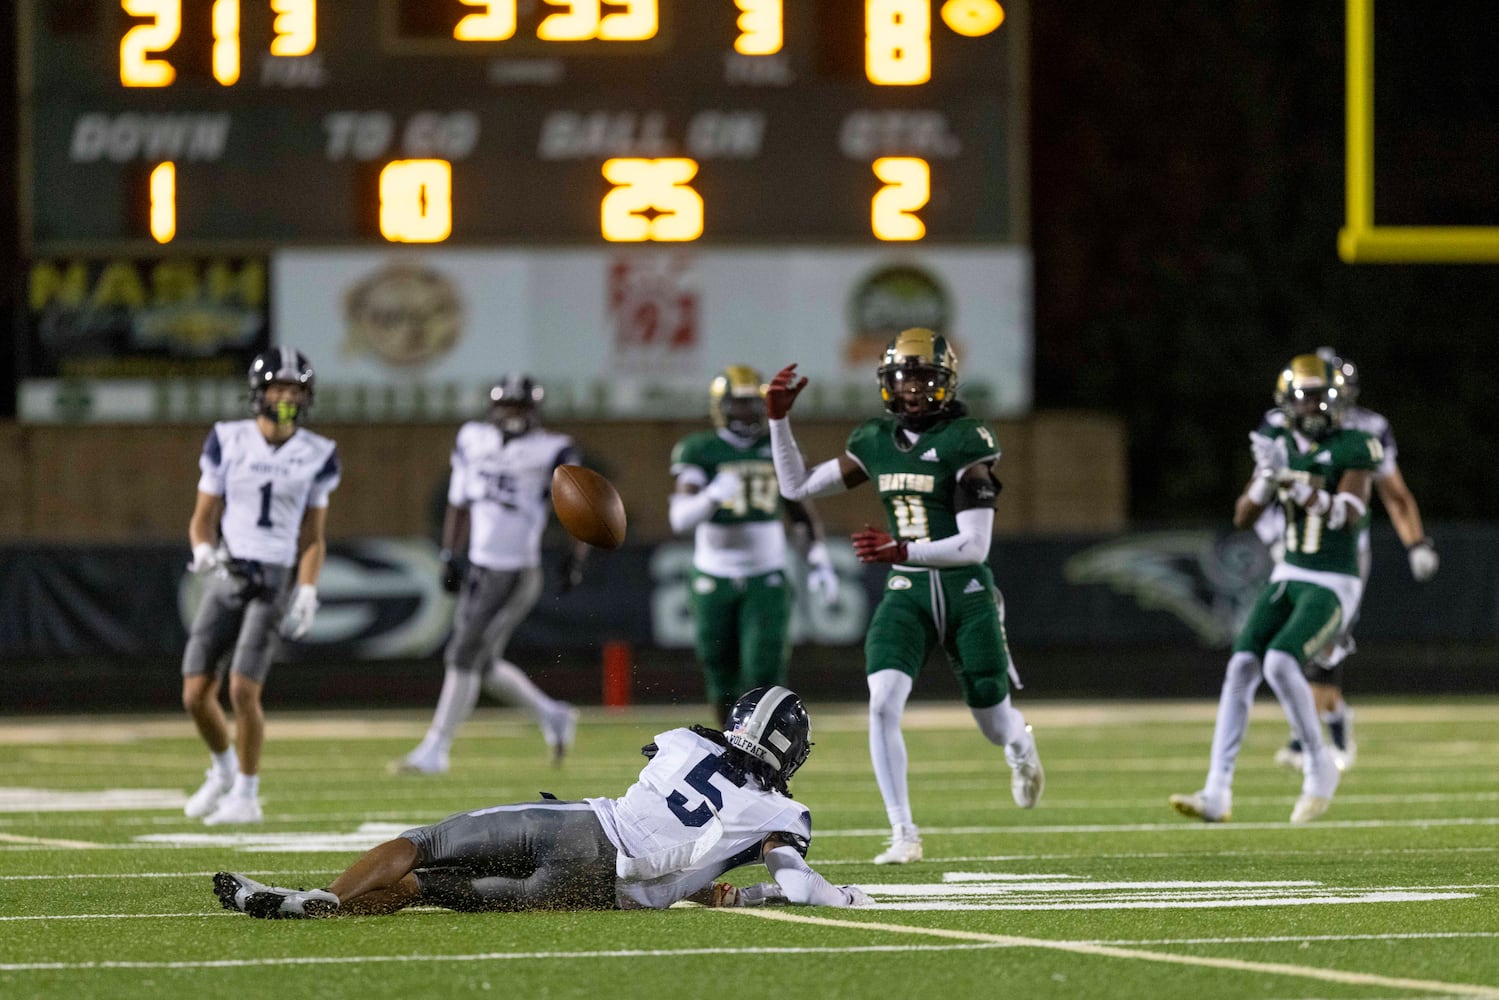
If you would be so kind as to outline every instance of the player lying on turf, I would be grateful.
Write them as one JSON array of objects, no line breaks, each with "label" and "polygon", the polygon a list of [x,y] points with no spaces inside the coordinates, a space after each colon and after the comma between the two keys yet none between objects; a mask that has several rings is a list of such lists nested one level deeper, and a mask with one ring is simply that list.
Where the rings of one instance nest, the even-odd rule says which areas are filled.
[{"label": "player lying on turf", "polygon": [[[775,902],[849,907],[871,901],[859,887],[831,885],[804,862],[812,831],[809,810],[791,799],[786,784],[811,753],[810,720],[800,697],[782,686],[753,689],[733,705],[725,732],[698,726],[668,730],[642,749],[649,762],[624,797],[500,805],[458,814],[434,825],[416,828],[370,850],[325,889],[295,890],[267,886],[238,874],[219,872],[213,887],[224,907],[262,918],[386,914],[416,904],[466,911],[492,911],[663,908],[682,900],[739,907]],[[714,882],[723,872],[759,860],[776,881],[742,889]]]}]

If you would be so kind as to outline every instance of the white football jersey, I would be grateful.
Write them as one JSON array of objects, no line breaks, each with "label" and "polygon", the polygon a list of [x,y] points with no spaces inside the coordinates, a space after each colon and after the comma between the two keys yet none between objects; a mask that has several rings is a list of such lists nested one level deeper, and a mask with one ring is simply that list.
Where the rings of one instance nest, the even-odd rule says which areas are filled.
[{"label": "white football jersey", "polygon": [[558,464],[576,464],[581,460],[571,437],[537,428],[506,441],[499,428],[489,421],[469,421],[460,428],[452,455],[448,504],[470,510],[469,562],[490,570],[512,570],[540,565],[541,538],[548,519],[551,476]]},{"label": "white football jersey", "polygon": [[268,443],[254,418],[215,423],[207,436],[200,459],[199,491],[224,498],[225,507],[220,526],[223,543],[232,557],[291,567],[297,560],[297,544],[306,509],[328,507],[329,497],[342,475],[334,441],[300,427],[279,447]]},{"label": "white football jersey", "polygon": [[774,833],[805,854],[811,835],[810,811],[785,795],[767,789],[723,758],[725,748],[683,727],[656,736],[657,751],[634,784],[620,799],[594,798],[585,800],[594,810],[605,833],[617,849],[617,898],[622,907],[664,908],[707,886],[730,869],[760,861],[763,842]]}]

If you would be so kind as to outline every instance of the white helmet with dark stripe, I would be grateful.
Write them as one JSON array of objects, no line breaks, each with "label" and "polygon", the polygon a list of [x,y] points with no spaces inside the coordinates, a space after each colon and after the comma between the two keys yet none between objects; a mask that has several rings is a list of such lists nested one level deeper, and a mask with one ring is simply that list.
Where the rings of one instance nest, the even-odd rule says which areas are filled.
[{"label": "white helmet with dark stripe", "polygon": [[[254,357],[248,373],[251,412],[256,416],[263,416],[280,423],[296,423],[307,414],[312,405],[315,387],[315,372],[305,355],[293,348],[284,346],[264,351]],[[300,404],[286,402],[267,404],[265,397],[266,389],[274,384],[289,384],[302,386],[305,392],[304,401]]]},{"label": "white helmet with dark stripe", "polygon": [[810,720],[805,706],[799,696],[783,686],[765,686],[753,690],[740,697],[730,710],[725,734],[728,744],[767,766],[784,784],[807,760],[812,744],[810,737]]}]

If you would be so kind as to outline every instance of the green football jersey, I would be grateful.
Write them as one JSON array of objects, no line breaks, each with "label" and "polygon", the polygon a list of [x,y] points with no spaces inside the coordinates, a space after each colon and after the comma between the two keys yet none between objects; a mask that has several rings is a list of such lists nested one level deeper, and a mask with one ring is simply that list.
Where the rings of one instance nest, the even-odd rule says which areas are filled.
[{"label": "green football jersey", "polygon": [[955,506],[958,473],[976,462],[995,461],[1001,453],[991,430],[979,419],[962,417],[936,425],[909,444],[895,417],[881,417],[866,422],[853,431],[847,442],[847,453],[863,468],[878,492],[887,514],[888,529],[894,537],[910,541],[928,541],[950,537],[958,532]]},{"label": "green football jersey", "polygon": [[742,477],[743,487],[739,496],[723,503],[710,518],[710,523],[726,525],[779,519],[783,507],[772,459],[768,433],[746,447],[739,447],[714,431],[703,431],[685,437],[672,449],[671,470],[674,477],[685,467],[698,467],[710,482],[721,470],[733,471]]},{"label": "green football jersey", "polygon": [[[1325,527],[1325,514],[1312,514],[1291,501],[1289,487],[1281,487],[1279,499],[1286,513],[1285,558],[1288,564],[1309,570],[1358,575],[1358,535],[1368,525],[1368,513],[1335,531]],[[1383,461],[1383,449],[1379,439],[1361,431],[1340,429],[1319,440],[1304,454],[1298,449],[1292,432],[1286,428],[1272,428],[1273,432],[1286,440],[1290,470],[1294,477],[1335,496],[1343,474],[1351,470],[1375,470]]]}]

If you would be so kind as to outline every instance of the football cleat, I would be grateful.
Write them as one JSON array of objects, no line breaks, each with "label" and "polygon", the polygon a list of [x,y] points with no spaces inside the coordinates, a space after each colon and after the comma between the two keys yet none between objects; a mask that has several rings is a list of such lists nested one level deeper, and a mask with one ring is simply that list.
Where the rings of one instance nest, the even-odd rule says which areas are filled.
[{"label": "football cleat", "polygon": [[1303,794],[1296,800],[1290,819],[1291,824],[1302,824],[1318,818],[1327,811],[1331,803],[1331,797],[1314,796]]},{"label": "football cleat", "polygon": [[1274,756],[1274,763],[1285,769],[1300,773],[1303,769],[1303,763],[1304,759],[1300,742],[1294,739],[1278,749]]},{"label": "football cleat", "polygon": [[875,856],[873,863],[878,865],[903,864],[921,861],[923,857],[923,846],[915,826],[899,826],[894,829],[886,850]]},{"label": "football cleat", "polygon": [[574,743],[579,712],[570,703],[558,702],[556,709],[545,716],[542,725],[544,739],[551,752],[554,763],[560,764]]},{"label": "football cleat", "polygon": [[[1018,806],[1026,809],[1033,808],[1041,797],[1044,787],[1045,776],[1033,736],[1031,736],[1030,745],[1024,756],[1013,756],[1006,747],[1006,758],[1012,770],[1011,787],[1013,799]],[[1026,732],[1029,737],[1032,732],[1032,726],[1026,725]]]},{"label": "football cleat", "polygon": [[220,872],[214,876],[215,893],[225,908],[239,911],[260,919],[305,919],[337,915],[340,904],[338,897],[325,890],[297,890],[268,886],[234,873]]},{"label": "football cleat", "polygon": [[389,768],[392,773],[403,774],[445,774],[449,769],[449,758],[447,752],[438,750],[423,744],[412,751],[401,760],[393,763]]},{"label": "football cleat", "polygon": [[257,796],[227,794],[219,799],[213,811],[204,818],[203,823],[208,826],[248,824],[257,824],[263,822],[263,812]]},{"label": "football cleat", "polygon": [[1231,818],[1231,809],[1226,802],[1221,807],[1216,803],[1210,802],[1202,791],[1188,794],[1174,794],[1170,796],[1169,803],[1174,810],[1182,815],[1209,823],[1229,822]]},{"label": "football cleat", "polygon": [[205,773],[205,780],[184,805],[184,814],[188,817],[198,819],[208,815],[213,812],[219,801],[232,788],[233,776],[222,776],[211,767]]}]

